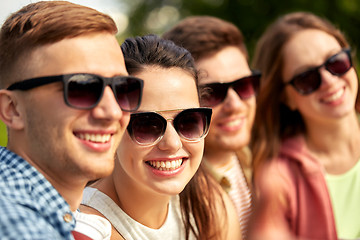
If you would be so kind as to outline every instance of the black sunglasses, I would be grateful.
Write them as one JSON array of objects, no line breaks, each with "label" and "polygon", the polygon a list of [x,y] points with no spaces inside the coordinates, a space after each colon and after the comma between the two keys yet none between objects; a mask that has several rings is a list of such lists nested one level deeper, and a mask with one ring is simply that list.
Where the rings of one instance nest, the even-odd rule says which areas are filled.
[{"label": "black sunglasses", "polygon": [[332,56],[325,61],[322,65],[318,66],[299,74],[295,76],[288,82],[285,84],[291,84],[299,93],[303,95],[307,95],[317,90],[321,85],[322,78],[320,73],[319,69],[324,66],[327,71],[336,76],[341,76],[347,72],[352,66],[351,52],[350,47],[342,50],[338,53]]},{"label": "black sunglasses", "polygon": [[183,109],[168,110],[152,112],[140,112],[131,114],[130,121],[127,130],[129,135],[133,141],[140,145],[147,146],[153,145],[157,143],[161,140],[165,133],[167,125],[167,121],[172,120],[175,129],[181,138],[190,142],[197,142],[207,135],[209,128],[212,112],[211,108],[189,108],[191,109],[186,109],[177,114],[174,118],[166,119],[158,113],[165,112],[175,112]]},{"label": "black sunglasses", "polygon": [[201,104],[202,106],[213,107],[223,102],[227,95],[228,90],[231,86],[240,98],[244,100],[248,99],[256,94],[258,90],[261,74],[257,72],[249,76],[244,77],[239,79],[232,82],[224,83],[212,83],[208,84],[200,85],[201,91],[202,89]]},{"label": "black sunglasses", "polygon": [[110,78],[108,78],[92,74],[82,73],[78,73],[74,74],[70,74],[53,76],[49,76],[30,79],[14,83],[7,88],[9,90],[27,90],[55,82],[62,81],[64,88],[64,100],[67,105],[73,108],[80,109],[92,109],[99,103],[102,97],[105,87],[109,85],[111,87],[115,97],[120,107],[124,111],[133,111],[137,110],[141,102],[143,84],[143,80],[130,76],[117,76]]}]

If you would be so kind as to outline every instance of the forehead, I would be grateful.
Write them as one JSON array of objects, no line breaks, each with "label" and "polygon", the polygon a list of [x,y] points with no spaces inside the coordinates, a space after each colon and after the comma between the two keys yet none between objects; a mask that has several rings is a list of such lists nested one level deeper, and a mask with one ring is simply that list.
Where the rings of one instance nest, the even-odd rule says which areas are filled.
[{"label": "forehead", "polygon": [[144,85],[142,102],[139,111],[153,111],[175,109],[179,109],[197,107],[199,106],[198,94],[194,77],[184,70],[177,68],[163,68],[156,66],[150,66],[145,68],[145,70],[139,73],[134,75],[144,80]]},{"label": "forehead", "polygon": [[283,70],[284,77],[290,75],[293,73],[297,74],[302,71],[307,70],[307,68],[317,66],[323,63],[327,58],[341,50],[341,46],[333,36],[323,31],[314,29],[308,29],[300,31],[293,36],[286,44],[283,49],[283,53],[284,71]]},{"label": "forehead", "polygon": [[203,84],[217,82],[230,82],[240,78],[251,74],[251,71],[247,62],[246,57],[243,53],[238,47],[232,46],[228,46],[213,54],[207,57],[201,59],[195,64],[200,71],[200,84]]},{"label": "forehead", "polygon": [[308,61],[323,55],[326,55],[330,51],[341,49],[340,45],[335,38],[331,35],[325,32],[319,30],[313,29],[304,30],[300,31],[294,35],[284,47],[284,57],[285,63],[290,59],[300,61]]},{"label": "forehead", "polygon": [[79,36],[74,38],[64,39],[58,42],[41,46],[36,49],[32,52],[26,65],[28,70],[26,73],[32,76],[26,76],[26,78],[74,73],[91,73],[109,77],[117,75],[128,75],[125,66],[123,55],[116,39],[112,34],[103,32],[105,33],[96,33]]}]

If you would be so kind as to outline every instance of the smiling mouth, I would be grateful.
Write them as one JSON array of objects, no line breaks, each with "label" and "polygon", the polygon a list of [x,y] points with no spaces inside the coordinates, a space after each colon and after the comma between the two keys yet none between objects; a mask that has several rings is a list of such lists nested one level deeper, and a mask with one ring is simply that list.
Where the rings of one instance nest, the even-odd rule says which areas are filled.
[{"label": "smiling mouth", "polygon": [[179,160],[163,161],[146,161],[147,164],[153,168],[162,171],[169,171],[174,170],[180,168],[180,167],[183,163],[183,159],[177,159]]},{"label": "smiling mouth", "polygon": [[240,125],[242,123],[243,119],[236,119],[234,120],[233,120],[223,124],[224,126],[228,127],[232,127]]},{"label": "smiling mouth", "polygon": [[75,136],[82,140],[89,141],[95,143],[105,143],[109,142],[111,138],[111,134],[94,134],[82,133],[79,133],[75,134]]},{"label": "smiling mouth", "polygon": [[230,130],[236,130],[240,128],[241,128],[244,123],[245,119],[243,118],[237,118],[235,119],[234,119],[230,121],[223,122],[218,124],[218,128],[219,127],[223,129]]},{"label": "smiling mouth", "polygon": [[323,102],[327,103],[332,102],[337,100],[341,97],[342,97],[343,94],[345,90],[346,89],[342,88],[340,89],[335,93],[328,97],[324,99],[323,98]]}]

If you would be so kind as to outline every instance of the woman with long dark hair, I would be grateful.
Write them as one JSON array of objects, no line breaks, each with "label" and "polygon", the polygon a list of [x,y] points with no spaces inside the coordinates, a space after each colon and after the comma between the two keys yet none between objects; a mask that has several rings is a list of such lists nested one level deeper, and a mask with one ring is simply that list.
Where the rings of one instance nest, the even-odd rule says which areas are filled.
[{"label": "woman with long dark hair", "polygon": [[144,79],[144,85],[142,103],[138,111],[131,116],[127,131],[118,148],[115,161],[115,168],[112,176],[100,180],[85,190],[83,204],[88,206],[87,211],[101,214],[111,222],[113,227],[112,239],[180,239],[241,239],[240,228],[234,207],[227,195],[215,181],[205,173],[201,164],[204,145],[204,138],[208,132],[212,110],[200,107],[197,83],[197,72],[194,67],[193,59],[188,51],[168,40],[164,40],[154,35],[149,35],[143,37],[129,38],[121,46],[129,74]]}]

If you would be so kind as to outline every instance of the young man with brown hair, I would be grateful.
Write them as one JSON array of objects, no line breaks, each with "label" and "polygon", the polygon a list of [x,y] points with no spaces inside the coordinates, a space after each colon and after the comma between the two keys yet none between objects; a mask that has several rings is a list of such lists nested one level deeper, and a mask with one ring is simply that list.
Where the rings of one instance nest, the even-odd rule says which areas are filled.
[{"label": "young man with brown hair", "polygon": [[115,37],[117,30],[115,23],[110,17],[93,9],[63,1],[44,1],[27,5],[9,17],[2,26],[0,34],[0,118],[8,127],[8,148],[0,148],[0,227],[1,237],[7,239],[73,239],[72,231],[75,227],[74,215],[81,201],[84,187],[89,181],[109,175],[113,171],[115,151],[129,121],[129,111],[136,110],[140,103],[142,90],[142,80],[128,76],[121,50]]}]

